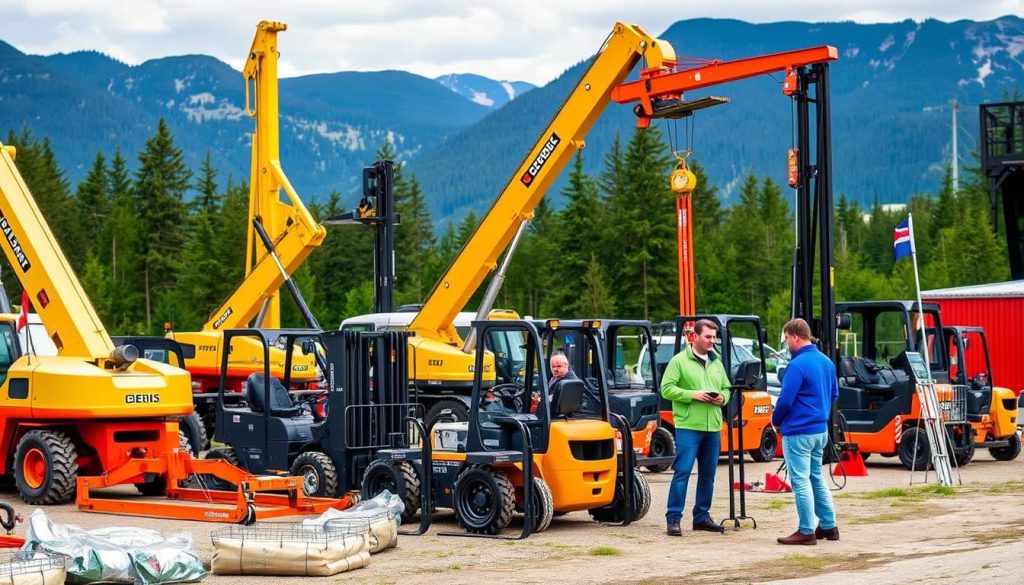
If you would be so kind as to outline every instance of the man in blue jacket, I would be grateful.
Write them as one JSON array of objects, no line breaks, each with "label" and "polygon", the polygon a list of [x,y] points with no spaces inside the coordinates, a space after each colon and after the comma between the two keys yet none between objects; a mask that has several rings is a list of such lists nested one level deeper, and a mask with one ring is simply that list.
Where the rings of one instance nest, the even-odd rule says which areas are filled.
[{"label": "man in blue jacket", "polygon": [[800,528],[792,535],[778,538],[778,543],[786,545],[816,545],[818,539],[839,540],[839,535],[830,491],[822,476],[822,458],[827,439],[828,420],[833,404],[838,398],[838,384],[834,363],[811,343],[811,331],[805,320],[797,318],[790,321],[782,328],[792,356],[783,378],[782,389],[772,415],[772,423],[783,434],[783,450],[795,499]]}]

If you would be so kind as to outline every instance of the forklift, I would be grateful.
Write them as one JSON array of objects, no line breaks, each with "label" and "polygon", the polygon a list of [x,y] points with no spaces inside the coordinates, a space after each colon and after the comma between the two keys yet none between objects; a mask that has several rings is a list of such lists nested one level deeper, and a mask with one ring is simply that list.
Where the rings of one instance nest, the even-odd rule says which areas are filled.
[{"label": "forklift", "polygon": [[[375,457],[376,450],[392,446],[397,437],[416,435],[422,408],[408,400],[408,378],[406,352],[408,332],[382,332],[320,331],[308,329],[265,330],[255,329],[225,330],[225,348],[237,340],[256,340],[263,348],[263,372],[248,375],[243,388],[244,402],[238,403],[228,399],[226,362],[223,366],[216,410],[216,440],[228,446],[209,451],[204,458],[225,460],[255,475],[287,473],[303,479],[303,490],[308,496],[335,497],[359,488],[359,479]],[[292,399],[296,394],[288,392],[290,367],[284,367],[285,377],[281,381],[271,375],[269,356],[275,344],[284,349],[286,366],[290,366],[297,351],[315,358],[326,379],[326,389],[308,394],[297,402]],[[406,504],[418,507],[419,501]]]},{"label": "forklift", "polygon": [[[897,456],[907,469],[926,470],[931,460],[929,441],[925,434],[916,387],[930,371],[938,395],[956,466],[963,467],[970,462],[974,453],[974,431],[967,417],[967,398],[964,386],[954,386],[944,382],[949,379],[948,354],[943,336],[934,333],[943,330],[938,305],[924,302],[922,311],[914,301],[864,301],[836,303],[837,312],[850,318],[841,320],[850,326],[839,337],[839,393],[838,408],[847,429],[848,442],[856,443],[862,455]],[[925,318],[927,339],[920,338],[916,321]],[[921,357],[926,346],[930,362],[926,370]]]},{"label": "forklift", "polygon": [[943,330],[949,350],[949,383],[967,388],[967,418],[971,422],[975,435],[974,448],[987,448],[994,459],[1001,461],[1013,461],[1021,452],[1021,437],[1016,431],[1018,420],[1017,400],[1012,390],[994,385],[985,329],[980,327],[946,326]]},{"label": "forklift", "polygon": [[[414,501],[413,489],[429,489],[429,506],[420,513],[428,515],[437,507],[453,509],[459,525],[467,531],[456,535],[497,536],[510,522],[517,509],[525,515],[519,539],[547,528],[555,514],[586,510],[598,521],[629,523],[644,517],[651,498],[646,482],[636,479],[630,433],[622,434],[622,454],[618,456],[605,392],[588,393],[584,380],[564,378],[550,384],[540,334],[532,322],[520,320],[474,321],[473,328],[481,346],[476,353],[469,421],[436,424],[429,430],[430,458],[421,458],[427,449],[413,447],[380,450],[363,477],[362,492],[367,499],[386,489],[402,493],[404,501]],[[504,338],[506,334],[523,339],[526,359],[516,381],[485,386],[484,357],[498,352],[491,340]],[[593,348],[597,346],[597,329],[588,330]],[[433,474],[433,481],[423,481],[426,472]]]}]

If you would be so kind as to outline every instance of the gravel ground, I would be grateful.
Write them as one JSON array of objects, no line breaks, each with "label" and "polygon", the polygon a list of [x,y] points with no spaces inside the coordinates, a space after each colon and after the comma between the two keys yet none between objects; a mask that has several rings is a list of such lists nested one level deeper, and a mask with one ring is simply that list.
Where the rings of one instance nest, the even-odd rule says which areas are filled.
[{"label": "gravel ground", "polygon": [[[815,583],[825,581],[877,584],[954,581],[969,577],[994,583],[1020,582],[1024,567],[1024,513],[1017,503],[1024,494],[1024,457],[1012,462],[996,462],[983,452],[961,472],[963,485],[953,490],[934,490],[934,474],[926,485],[922,473],[912,477],[895,459],[870,460],[868,477],[850,477],[844,489],[835,493],[842,540],[809,547],[782,547],[774,539],[795,530],[796,520],[791,494],[747,493],[746,512],[756,520],[722,535],[690,532],[685,521],[682,539],[664,535],[664,512],[671,473],[647,474],[654,496],[650,512],[643,520],[626,527],[597,525],[584,512],[556,518],[549,530],[520,542],[438,536],[438,532],[458,529],[450,512],[439,512],[429,533],[420,537],[400,537],[399,547],[374,556],[369,567],[329,578],[308,578],[370,584],[399,583],[475,583],[503,578],[521,583],[663,583],[667,580],[701,583],[760,582]],[[204,559],[213,556],[209,533],[220,525],[214,524],[84,513],[68,505],[45,508],[52,519],[89,529],[110,526],[139,526],[169,532],[189,530]],[[714,515],[717,520],[729,515],[728,466],[719,466]],[[746,464],[747,480],[764,480],[765,472],[774,472],[778,464]],[[210,576],[204,581],[212,585],[232,585],[252,582],[252,577]],[[11,502],[24,517],[32,511],[9,489],[0,493],[0,501]],[[260,578],[261,585],[285,584],[284,578]],[[511,534],[521,526],[516,520],[506,533]]]}]

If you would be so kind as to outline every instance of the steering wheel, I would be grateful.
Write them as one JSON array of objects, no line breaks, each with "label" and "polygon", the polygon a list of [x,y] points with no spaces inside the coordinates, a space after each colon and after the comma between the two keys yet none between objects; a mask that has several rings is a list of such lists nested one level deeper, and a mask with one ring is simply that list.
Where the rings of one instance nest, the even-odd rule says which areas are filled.
[{"label": "steering wheel", "polygon": [[494,385],[489,391],[493,396],[501,400],[503,407],[514,409],[517,412],[522,412],[522,398],[526,390],[525,386],[513,383]]}]

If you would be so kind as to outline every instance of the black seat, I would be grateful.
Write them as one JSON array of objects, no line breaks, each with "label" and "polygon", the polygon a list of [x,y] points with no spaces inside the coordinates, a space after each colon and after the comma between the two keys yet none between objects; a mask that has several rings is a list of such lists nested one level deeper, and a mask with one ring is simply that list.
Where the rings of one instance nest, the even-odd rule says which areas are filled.
[{"label": "black seat", "polygon": [[843,356],[840,363],[840,373],[844,377],[853,379],[851,385],[863,388],[874,393],[884,393],[892,390],[892,384],[887,382],[879,373],[880,368],[873,362],[861,357]]},{"label": "black seat", "polygon": [[556,383],[552,396],[551,405],[551,412],[552,418],[561,416],[567,417],[575,413],[582,406],[584,394],[586,390],[586,385],[582,380],[563,378]]},{"label": "black seat", "polygon": [[[299,415],[303,408],[294,404],[288,392],[280,381],[274,377],[270,377],[270,405],[269,412],[271,416],[292,418]],[[265,396],[265,375],[261,373],[254,373],[249,375],[246,381],[246,398],[253,413],[266,411]]]}]

